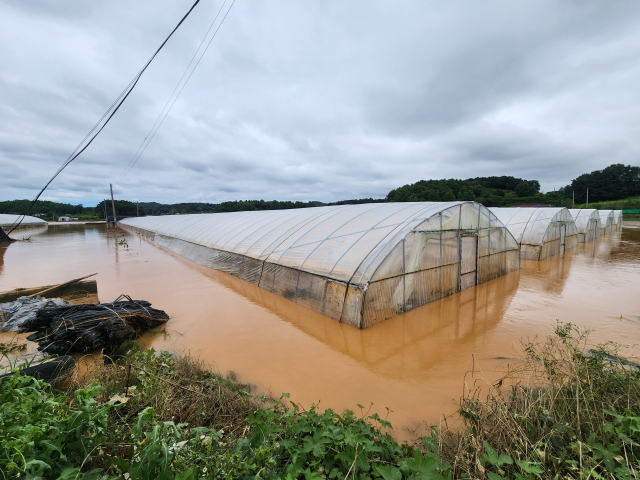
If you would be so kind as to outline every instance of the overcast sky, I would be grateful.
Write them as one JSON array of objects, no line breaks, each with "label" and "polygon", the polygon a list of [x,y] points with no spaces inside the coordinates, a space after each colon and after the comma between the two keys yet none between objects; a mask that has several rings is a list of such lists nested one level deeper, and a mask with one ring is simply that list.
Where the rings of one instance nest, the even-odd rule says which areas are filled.
[{"label": "overcast sky", "polygon": [[[430,1],[271,1],[237,0],[220,31],[153,141],[133,169],[115,188],[116,198],[167,203],[187,201],[215,202],[244,199],[335,200],[367,197],[382,198],[393,188],[422,179],[463,178],[504,174],[540,180],[544,191],[563,186],[578,175],[616,163],[640,165],[640,2],[636,1]],[[0,199],[33,198],[190,7],[193,0],[0,0]],[[93,205],[102,199],[129,163],[162,109],[220,7],[223,0],[203,0],[147,71],[120,111],[93,144],[52,183],[42,199]]]}]

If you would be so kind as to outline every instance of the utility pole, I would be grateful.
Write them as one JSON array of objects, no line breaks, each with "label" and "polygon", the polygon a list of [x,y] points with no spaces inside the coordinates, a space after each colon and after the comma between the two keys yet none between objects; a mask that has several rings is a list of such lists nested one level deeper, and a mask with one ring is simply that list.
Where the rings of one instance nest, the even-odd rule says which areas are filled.
[{"label": "utility pole", "polygon": [[587,188],[586,199],[586,207],[584,208],[588,208],[588,202],[589,188]]},{"label": "utility pole", "polygon": [[575,191],[572,191],[572,208],[575,209]]},{"label": "utility pole", "polygon": [[105,222],[108,222],[107,211],[107,206],[106,208],[107,200],[105,199],[103,200],[104,212],[105,218]]},{"label": "utility pole", "polygon": [[137,212],[136,216],[139,216],[139,201],[137,201]]},{"label": "utility pole", "polygon": [[114,223],[114,229],[116,226],[116,216],[115,205],[113,195],[113,191],[112,184],[110,184],[111,198],[113,215]]}]

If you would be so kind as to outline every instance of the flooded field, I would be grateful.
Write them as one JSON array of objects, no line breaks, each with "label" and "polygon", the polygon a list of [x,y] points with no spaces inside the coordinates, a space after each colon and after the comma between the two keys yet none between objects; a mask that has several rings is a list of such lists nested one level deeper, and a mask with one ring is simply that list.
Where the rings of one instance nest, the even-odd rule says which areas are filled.
[{"label": "flooded field", "polygon": [[[498,377],[508,363],[521,356],[520,339],[551,333],[557,319],[594,329],[593,342],[612,340],[627,345],[640,343],[640,222],[627,222],[623,230],[541,262],[523,261],[523,269],[397,316],[363,331],[320,315],[238,279],[195,265],[135,236],[120,233],[121,245],[106,233],[103,225],[51,225],[48,230],[30,231],[31,242],[19,242],[0,248],[0,290],[55,284],[96,272],[100,301],[112,301],[122,293],[151,302],[171,315],[165,334],[149,334],[141,342],[156,349],[188,352],[209,362],[222,373],[233,371],[239,380],[253,385],[257,393],[291,393],[291,399],[307,406],[315,402],[339,410],[374,403],[374,410],[383,413],[386,406],[395,412],[389,417],[401,439],[422,422],[437,423],[441,415],[454,413],[462,392],[464,375],[473,365],[488,377]],[[0,334],[0,343],[14,334]]]}]

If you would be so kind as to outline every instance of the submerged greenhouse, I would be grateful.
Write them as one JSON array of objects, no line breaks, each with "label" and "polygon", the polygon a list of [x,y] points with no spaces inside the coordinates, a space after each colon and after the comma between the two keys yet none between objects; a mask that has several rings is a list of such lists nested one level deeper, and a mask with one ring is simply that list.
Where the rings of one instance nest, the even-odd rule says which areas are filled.
[{"label": "submerged greenhouse", "polygon": [[[0,228],[6,231],[10,230],[22,217],[22,215],[0,214]],[[47,222],[39,218],[31,216],[24,216],[24,217],[18,228],[31,228],[47,226]]]},{"label": "submerged greenhouse", "polygon": [[602,235],[611,233],[615,227],[613,227],[614,221],[614,210],[600,210],[598,211],[600,218],[600,222],[601,222],[600,226]]},{"label": "submerged greenhouse", "polygon": [[579,243],[587,243],[596,239],[603,233],[600,224],[600,219],[598,210],[592,209],[570,209],[569,211],[573,217],[578,231],[579,239]]},{"label": "submerged greenhouse", "polygon": [[301,209],[129,218],[118,223],[122,228],[136,233],[197,263],[241,278],[317,312],[361,328],[365,328],[403,312],[518,269],[521,265],[518,243],[500,221],[485,207],[474,202],[416,203],[388,203],[328,206]]},{"label": "submerged greenhouse", "polygon": [[541,260],[577,246],[579,242],[578,233],[573,217],[566,208],[490,208],[489,210],[507,227],[520,246],[521,258],[533,260]]},{"label": "submerged greenhouse", "polygon": [[622,210],[613,210],[613,218],[614,216],[613,223],[613,230],[621,230],[622,228],[623,215]]}]

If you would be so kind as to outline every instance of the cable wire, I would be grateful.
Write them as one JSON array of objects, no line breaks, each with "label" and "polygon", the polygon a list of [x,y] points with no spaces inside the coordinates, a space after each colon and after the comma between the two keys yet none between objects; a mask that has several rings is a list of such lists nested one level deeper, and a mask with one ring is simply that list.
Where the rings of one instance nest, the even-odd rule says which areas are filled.
[{"label": "cable wire", "polygon": [[[16,220],[7,234],[11,233],[20,225],[42,194],[59,174],[72,162],[85,151],[106,126],[134,89],[142,75],[164,46],[200,2],[200,0],[196,0],[189,10],[182,18],[163,42],[123,91],[116,99],[89,132],[42,189],[35,198],[29,205],[24,213]],[[95,134],[91,135],[101,123],[103,122]]]},{"label": "cable wire", "polygon": [[[129,172],[133,168],[155,136],[161,126],[171,110],[204,56],[235,3],[235,0],[231,4],[198,60],[172,102],[171,100],[187,72],[197,54],[207,37],[215,22],[228,0],[225,0],[213,21],[201,43],[178,83],[170,96],[151,129],[147,135],[136,153],[123,172],[113,184],[118,184]],[[170,101],[171,104],[163,117],[164,110]],[[162,121],[158,122],[162,116]]]}]

